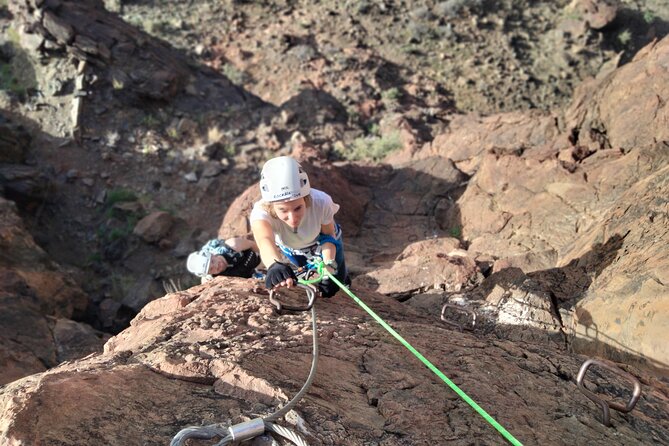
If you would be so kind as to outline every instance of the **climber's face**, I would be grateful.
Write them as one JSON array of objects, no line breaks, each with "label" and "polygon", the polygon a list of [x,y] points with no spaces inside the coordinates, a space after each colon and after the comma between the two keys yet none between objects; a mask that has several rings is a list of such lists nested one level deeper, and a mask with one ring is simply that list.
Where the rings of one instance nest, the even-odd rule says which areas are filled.
[{"label": "climber's face", "polygon": [[299,227],[301,221],[305,214],[306,208],[306,204],[303,197],[294,200],[283,202],[273,204],[273,208],[278,218],[289,226],[295,230]]},{"label": "climber's face", "polygon": [[213,255],[210,262],[208,273],[214,275],[219,274],[228,268],[228,264],[223,256],[219,255]]}]

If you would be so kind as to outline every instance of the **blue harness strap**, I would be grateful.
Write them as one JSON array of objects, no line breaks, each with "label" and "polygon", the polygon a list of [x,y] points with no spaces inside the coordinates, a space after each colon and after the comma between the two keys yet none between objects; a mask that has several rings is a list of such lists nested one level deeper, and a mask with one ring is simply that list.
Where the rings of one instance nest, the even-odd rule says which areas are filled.
[{"label": "blue harness strap", "polygon": [[278,246],[282,252],[291,262],[299,267],[307,267],[314,270],[313,259],[316,258],[322,259],[321,246],[325,243],[331,243],[335,245],[336,249],[336,255],[335,260],[338,265],[342,265],[344,261],[344,253],[342,239],[342,231],[339,224],[335,224],[335,236],[320,233],[314,244],[308,247],[300,249],[293,249],[280,244]]},{"label": "blue harness strap", "polygon": [[330,243],[334,244],[337,250],[343,249],[342,240],[342,232],[341,228],[339,224],[335,224],[335,236],[320,233],[316,241],[319,246],[329,242]]}]

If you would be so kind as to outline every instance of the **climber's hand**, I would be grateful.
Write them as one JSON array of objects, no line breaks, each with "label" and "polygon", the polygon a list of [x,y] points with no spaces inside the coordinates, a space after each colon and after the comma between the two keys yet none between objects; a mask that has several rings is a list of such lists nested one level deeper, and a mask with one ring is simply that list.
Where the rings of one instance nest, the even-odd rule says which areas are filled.
[{"label": "climber's hand", "polygon": [[339,289],[339,287],[334,281],[330,280],[328,276],[325,276],[318,285],[319,291],[320,289],[321,296],[325,298],[329,298],[335,295]]},{"label": "climber's hand", "polygon": [[284,286],[291,287],[297,283],[297,278],[293,270],[289,265],[280,262],[276,262],[271,264],[267,271],[266,276],[265,284],[268,289],[271,289],[277,286]]}]

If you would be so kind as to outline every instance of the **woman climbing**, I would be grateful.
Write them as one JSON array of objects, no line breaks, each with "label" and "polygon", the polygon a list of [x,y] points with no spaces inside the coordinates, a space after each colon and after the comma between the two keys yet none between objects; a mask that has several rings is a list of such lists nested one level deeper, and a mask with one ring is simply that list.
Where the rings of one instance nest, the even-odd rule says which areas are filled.
[{"label": "woman climbing", "polygon": [[[265,283],[268,289],[284,286],[290,287],[298,283],[293,267],[280,261],[283,255],[298,267],[305,266],[308,262],[318,258],[322,259],[325,267],[340,281],[348,285],[350,281],[345,264],[341,230],[334,220],[334,216],[340,207],[327,193],[311,188],[307,174],[295,159],[287,156],[281,156],[267,161],[262,168],[260,186],[262,199],[254,204],[250,218],[253,235],[258,246],[261,258],[267,270]],[[332,297],[340,288],[326,277],[318,284],[322,297]]]},{"label": "woman climbing", "polygon": [[218,275],[233,276],[248,278],[252,277],[256,272],[256,268],[260,262],[257,245],[254,241],[243,237],[233,237],[225,240],[215,239],[210,240],[198,251],[191,253],[187,260],[187,269],[193,274],[201,278],[203,283]]}]

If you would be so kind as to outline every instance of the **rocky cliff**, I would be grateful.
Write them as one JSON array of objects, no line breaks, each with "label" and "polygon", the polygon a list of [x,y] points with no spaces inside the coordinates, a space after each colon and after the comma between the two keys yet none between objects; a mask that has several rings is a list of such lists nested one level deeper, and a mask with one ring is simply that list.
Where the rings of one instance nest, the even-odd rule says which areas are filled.
[{"label": "rocky cliff", "polygon": [[[313,356],[309,314],[277,315],[264,292],[255,292],[253,280],[219,278],[210,283],[161,298],[148,304],[127,330],[107,342],[104,353],[68,363],[6,385],[0,393],[3,410],[2,433],[5,444],[80,444],[94,441],[109,445],[166,444],[184,426],[219,423],[229,425],[268,414],[292,397],[305,382]],[[316,301],[320,353],[316,377],[308,392],[282,424],[301,434],[310,444],[352,445],[369,444],[504,444],[503,438],[453,392],[395,341],[348,297],[339,294],[333,299]],[[666,420],[669,388],[647,374],[628,367],[644,382],[644,392],[633,414],[612,413],[613,428],[606,428],[598,421],[599,409],[576,389],[574,380],[584,357],[557,351],[549,346],[500,339],[495,336],[462,333],[376,292],[353,286],[358,295],[523,444],[657,444],[669,441],[669,426]],[[595,372],[588,377],[593,390],[620,386],[622,400],[631,384]]]},{"label": "rocky cliff", "polygon": [[[523,444],[669,444],[668,192],[669,186],[669,40],[666,21],[606,2],[502,2],[493,11],[486,2],[348,2],[344,5],[200,1],[190,11],[184,2],[164,2],[171,21],[137,24],[149,2],[63,1],[14,0],[0,7],[0,25],[8,37],[1,48],[0,189],[0,445],[165,444],[184,426],[220,423],[227,426],[272,413],[299,391],[313,359],[309,314],[278,314],[256,281],[221,277],[198,287],[183,272],[183,257],[211,235],[238,235],[248,232],[247,210],[257,196],[257,164],[267,157],[290,153],[302,160],[314,185],[331,193],[339,204],[353,291]],[[504,437],[342,293],[316,302],[319,354],[316,378],[300,402],[280,421],[314,445],[504,444]],[[588,370],[584,388],[615,404],[627,404],[638,381],[640,400],[629,414],[612,409],[607,427],[600,407],[577,389],[578,368],[591,356],[608,362]],[[184,279],[182,290],[163,295],[160,282]],[[264,434],[254,444],[277,444]],[[634,35],[617,34],[622,22]],[[405,30],[408,44],[396,50]]]}]

